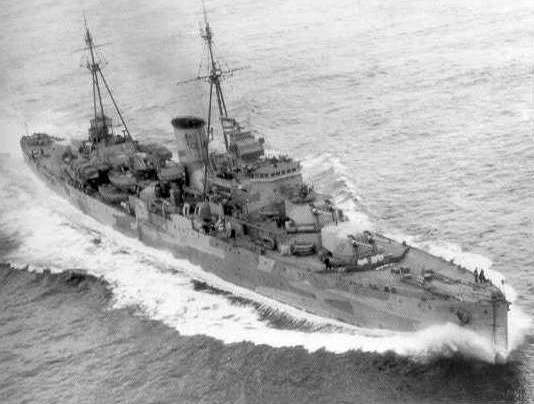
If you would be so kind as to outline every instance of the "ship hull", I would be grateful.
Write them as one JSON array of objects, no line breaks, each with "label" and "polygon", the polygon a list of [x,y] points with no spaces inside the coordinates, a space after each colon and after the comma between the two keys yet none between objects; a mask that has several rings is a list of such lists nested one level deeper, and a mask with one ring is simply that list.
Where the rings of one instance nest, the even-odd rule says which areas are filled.
[{"label": "ship hull", "polygon": [[[51,189],[70,202],[84,213],[126,235],[140,240],[146,245],[171,252],[177,258],[186,258],[194,264],[226,281],[264,296],[318,316],[336,320],[360,327],[407,331],[421,330],[428,327],[448,323],[456,324],[474,331],[492,343],[497,354],[507,352],[508,318],[508,303],[491,301],[472,303],[463,303],[455,299],[445,298],[423,299],[418,295],[403,294],[347,279],[343,274],[331,273],[325,274],[320,264],[305,260],[299,265],[281,256],[236,245],[233,241],[202,234],[194,229],[191,219],[180,215],[171,215],[167,218],[148,211],[146,204],[138,198],[130,197],[136,212],[129,213],[118,207],[110,205],[75,188],[45,170],[25,154],[26,161],[36,175],[46,182]],[[459,309],[469,313],[469,324],[463,324],[457,314]]]}]

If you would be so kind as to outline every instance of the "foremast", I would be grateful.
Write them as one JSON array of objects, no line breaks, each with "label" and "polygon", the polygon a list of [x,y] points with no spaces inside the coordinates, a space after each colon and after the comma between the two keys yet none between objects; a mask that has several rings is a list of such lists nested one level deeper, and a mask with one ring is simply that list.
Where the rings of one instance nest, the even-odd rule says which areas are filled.
[{"label": "foremast", "polygon": [[226,123],[233,120],[230,118],[221,83],[224,78],[230,76],[235,72],[243,69],[243,67],[228,69],[222,69],[215,56],[213,38],[214,36],[207,17],[207,13],[204,2],[202,2],[203,8],[204,25],[201,29],[200,36],[205,42],[208,54],[208,72],[204,75],[199,75],[192,79],[181,81],[177,83],[179,85],[197,81],[205,81],[210,84],[209,95],[207,121],[207,133],[209,138],[211,136],[213,124],[213,103],[215,97],[217,104],[217,108],[222,127],[225,150],[230,153],[231,140],[229,137],[230,132],[229,127]]},{"label": "foremast", "polygon": [[[211,128],[211,116],[212,106],[213,90],[215,90],[220,119],[228,118],[228,112],[221,85],[221,79],[223,72],[218,66],[215,60],[213,48],[213,34],[209,25],[205,6],[203,3],[204,24],[204,28],[201,32],[201,36],[204,40],[208,49],[210,64],[209,73],[207,77],[210,84],[209,96],[208,115],[207,127],[209,135]],[[229,146],[227,133],[223,131],[224,141],[226,150],[228,151]]]}]

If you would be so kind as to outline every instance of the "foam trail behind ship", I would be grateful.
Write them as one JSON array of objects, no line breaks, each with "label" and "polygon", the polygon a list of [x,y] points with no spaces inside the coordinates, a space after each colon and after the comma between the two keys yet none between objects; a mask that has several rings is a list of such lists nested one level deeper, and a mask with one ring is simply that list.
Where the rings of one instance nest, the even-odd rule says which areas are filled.
[{"label": "foam trail behind ship", "polygon": [[[311,352],[321,348],[338,353],[354,350],[377,352],[393,351],[398,354],[420,359],[451,355],[457,353],[487,361],[493,361],[493,352],[486,342],[473,333],[449,324],[413,333],[390,332],[355,328],[307,314],[221,280],[184,260],[176,259],[169,254],[145,246],[138,241],[126,237],[86,216],[46,188],[25,168],[19,171],[14,167],[2,178],[1,188],[6,196],[0,219],[4,232],[18,238],[19,246],[8,254],[7,261],[19,267],[28,265],[35,270],[49,269],[59,272],[78,267],[111,283],[114,296],[114,307],[137,306],[143,315],[161,321],[184,335],[204,334],[228,343],[245,341],[277,347],[286,346],[302,346]],[[195,290],[191,282],[192,278],[202,280],[213,286],[273,309],[300,321],[315,325],[315,331],[273,328],[259,318],[257,310],[251,305],[236,305],[223,296]]]}]

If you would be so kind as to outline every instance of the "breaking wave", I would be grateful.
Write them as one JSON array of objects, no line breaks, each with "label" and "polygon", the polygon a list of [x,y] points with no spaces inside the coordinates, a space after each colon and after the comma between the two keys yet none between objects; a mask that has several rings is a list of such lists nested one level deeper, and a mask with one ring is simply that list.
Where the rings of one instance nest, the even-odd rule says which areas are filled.
[{"label": "breaking wave", "polygon": [[[99,224],[47,189],[24,168],[5,175],[0,187],[11,190],[3,203],[0,221],[5,237],[14,239],[13,248],[4,255],[8,262],[20,268],[28,266],[30,270],[40,272],[46,269],[58,274],[76,267],[109,283],[113,295],[112,308],[137,307],[140,314],[162,322],[184,335],[206,335],[230,343],[247,341],[277,347],[301,346],[310,352],[322,349],[337,353],[353,350],[382,353],[390,351],[420,360],[460,354],[466,357],[492,362],[494,358],[493,350],[485,340],[474,333],[451,324],[429,328],[420,332],[406,333],[358,328],[305,313],[224,281],[185,260],[175,258],[170,254],[153,249]],[[345,198],[345,208],[352,215],[367,221],[366,214],[347,209],[356,198],[348,197],[345,189],[334,195],[336,199]],[[514,323],[524,324],[525,318],[516,319],[512,316],[511,328],[525,330]],[[520,335],[512,338],[513,348],[522,341]],[[316,175],[325,175],[323,170]]]}]

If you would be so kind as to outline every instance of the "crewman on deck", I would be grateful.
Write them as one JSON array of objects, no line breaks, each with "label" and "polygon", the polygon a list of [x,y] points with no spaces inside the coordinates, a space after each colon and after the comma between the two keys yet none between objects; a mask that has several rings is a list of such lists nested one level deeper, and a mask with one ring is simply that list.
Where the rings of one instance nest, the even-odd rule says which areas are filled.
[{"label": "crewman on deck", "polygon": [[486,282],[485,273],[484,275],[484,271],[482,268],[479,275],[479,279],[481,283],[482,283]]},{"label": "crewman on deck", "polygon": [[478,276],[479,276],[477,268],[475,268],[474,273],[474,277],[475,283],[478,283]]}]

